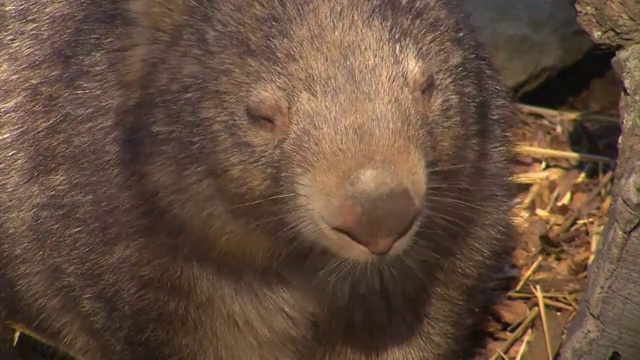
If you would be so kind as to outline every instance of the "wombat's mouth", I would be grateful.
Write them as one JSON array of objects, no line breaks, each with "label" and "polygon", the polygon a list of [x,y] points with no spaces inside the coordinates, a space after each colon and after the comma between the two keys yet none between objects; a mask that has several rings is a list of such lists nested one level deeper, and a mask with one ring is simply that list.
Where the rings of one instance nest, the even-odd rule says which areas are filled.
[{"label": "wombat's mouth", "polygon": [[411,243],[418,227],[418,218],[417,214],[397,236],[383,236],[363,238],[358,237],[338,228],[332,228],[327,225],[327,221],[318,218],[316,222],[321,231],[317,240],[333,254],[346,259],[361,262],[366,262],[378,259],[396,256],[402,254]]}]

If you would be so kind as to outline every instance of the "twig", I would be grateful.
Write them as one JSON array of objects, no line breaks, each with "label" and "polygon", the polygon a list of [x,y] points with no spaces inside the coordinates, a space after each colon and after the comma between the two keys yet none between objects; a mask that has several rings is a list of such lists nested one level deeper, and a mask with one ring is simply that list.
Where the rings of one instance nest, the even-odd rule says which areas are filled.
[{"label": "twig", "polygon": [[549,337],[549,332],[548,325],[545,312],[545,306],[544,297],[541,289],[539,285],[536,285],[535,289],[532,288],[532,290],[536,295],[538,302],[538,307],[540,310],[540,315],[544,336],[545,341],[545,345],[547,352],[548,360],[553,360]]},{"label": "twig", "polygon": [[[598,196],[600,192],[612,179],[613,175],[613,171],[609,171],[601,180],[597,187],[592,190],[584,201],[580,205],[578,209],[574,211],[570,217],[565,220],[556,233],[559,236],[569,230],[571,227],[582,213],[581,209],[592,201]],[[551,239],[555,242],[557,240],[557,236]]]},{"label": "twig", "polygon": [[516,183],[523,184],[535,184],[539,183],[544,180],[545,180],[549,177],[549,173],[546,171],[541,171],[539,172],[535,172],[519,174],[516,174],[511,177],[511,180]]},{"label": "twig", "polygon": [[521,360],[524,356],[527,346],[528,341],[529,343],[529,338],[531,334],[530,330],[526,335],[523,340],[523,346],[521,346],[518,353],[516,357],[516,360]]},{"label": "twig", "polygon": [[534,184],[530,187],[529,191],[526,196],[523,200],[518,207],[520,209],[525,209],[530,206],[533,201],[540,191],[541,187],[540,183],[536,183],[538,184]]},{"label": "twig", "polygon": [[564,233],[565,234],[560,234],[554,239],[554,242],[562,243],[586,232],[586,230],[582,227],[581,227],[572,231]]},{"label": "twig", "polygon": [[509,349],[520,339],[531,326],[539,314],[540,312],[538,307],[532,309],[529,315],[522,323],[509,339],[504,342],[502,346],[498,349],[499,351],[494,354],[489,360],[496,360],[500,359],[500,353],[508,353]]},{"label": "twig", "polygon": [[[553,307],[561,310],[574,311],[577,309],[573,306],[559,301],[548,299],[551,296],[545,295],[545,304],[551,307]],[[517,299],[530,299],[536,296],[535,295],[524,293],[509,293],[506,298]],[[555,297],[562,298],[566,298],[566,295],[555,295]]]},{"label": "twig", "polygon": [[586,112],[564,111],[546,108],[523,104],[517,104],[517,107],[522,111],[531,114],[547,117],[558,118],[562,120],[573,121],[584,121],[606,123],[621,123],[617,117],[594,114]]},{"label": "twig", "polygon": [[[527,293],[517,292],[514,291],[507,294],[508,299],[509,298],[516,299],[529,299],[533,297],[535,297],[535,295]],[[568,294],[564,293],[547,293],[546,295],[545,293],[545,298],[550,299],[548,298],[564,299],[568,301],[567,298]]]},{"label": "twig", "polygon": [[518,284],[514,290],[514,292],[521,290],[524,285],[537,269],[543,259],[540,255],[536,260],[529,268],[522,278],[521,279]]},{"label": "twig", "polygon": [[549,157],[566,159],[587,162],[597,162],[611,164],[615,164],[615,160],[608,157],[596,155],[564,151],[543,148],[524,145],[516,145],[516,151],[524,155],[540,157]]},{"label": "twig", "polygon": [[545,304],[551,307],[558,308],[556,309],[571,311],[575,311],[576,309],[569,305],[565,304],[564,303],[548,299],[545,299]]}]

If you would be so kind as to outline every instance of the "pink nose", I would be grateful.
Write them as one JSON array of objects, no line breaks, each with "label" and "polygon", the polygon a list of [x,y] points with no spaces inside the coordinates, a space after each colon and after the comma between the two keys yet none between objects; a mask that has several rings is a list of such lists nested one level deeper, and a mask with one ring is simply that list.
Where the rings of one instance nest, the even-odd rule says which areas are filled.
[{"label": "pink nose", "polygon": [[419,209],[408,187],[396,181],[389,183],[389,178],[396,180],[394,176],[380,176],[386,181],[377,186],[375,182],[376,176],[372,177],[368,174],[366,186],[361,186],[356,182],[351,191],[331,207],[332,214],[324,219],[331,229],[346,236],[370,250],[374,254],[383,255],[389,252],[396,241],[402,238],[409,231],[416,220]]}]

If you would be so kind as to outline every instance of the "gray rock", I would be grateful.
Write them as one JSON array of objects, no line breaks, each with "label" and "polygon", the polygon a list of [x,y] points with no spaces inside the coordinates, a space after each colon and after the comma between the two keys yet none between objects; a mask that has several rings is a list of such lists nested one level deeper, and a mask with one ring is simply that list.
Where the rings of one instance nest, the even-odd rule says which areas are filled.
[{"label": "gray rock", "polygon": [[576,1],[576,5],[578,16],[578,21],[584,29],[588,30],[594,42],[600,44],[626,47],[640,43],[640,34],[638,31],[638,24],[640,20],[637,16],[640,14],[640,1],[636,0],[581,1]]},{"label": "gray rock", "polygon": [[485,44],[502,75],[504,84],[517,96],[536,87],[542,82],[562,69],[578,61],[593,45],[588,34],[583,31],[577,22],[573,0],[463,0],[462,2],[469,13],[471,21]]}]

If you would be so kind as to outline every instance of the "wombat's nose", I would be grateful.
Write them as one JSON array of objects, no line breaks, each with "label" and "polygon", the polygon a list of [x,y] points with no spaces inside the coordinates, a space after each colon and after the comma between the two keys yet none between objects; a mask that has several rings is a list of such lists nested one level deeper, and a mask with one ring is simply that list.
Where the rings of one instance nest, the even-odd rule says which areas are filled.
[{"label": "wombat's nose", "polygon": [[334,204],[335,213],[328,217],[336,221],[326,221],[333,230],[348,236],[375,254],[381,255],[389,252],[395,242],[403,237],[410,229],[417,218],[418,206],[408,187],[393,180],[392,175],[380,176],[369,172],[357,179],[351,191],[340,201]]}]

